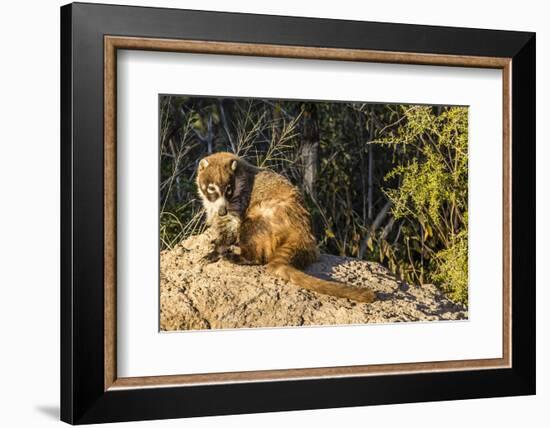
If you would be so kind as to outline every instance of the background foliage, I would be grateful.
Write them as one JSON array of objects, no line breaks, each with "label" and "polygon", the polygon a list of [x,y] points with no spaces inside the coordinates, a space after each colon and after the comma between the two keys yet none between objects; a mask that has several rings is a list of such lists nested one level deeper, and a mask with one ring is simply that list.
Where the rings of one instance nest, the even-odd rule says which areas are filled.
[{"label": "background foliage", "polygon": [[197,164],[202,157],[218,151],[231,151],[257,165],[272,169],[284,175],[301,188],[312,216],[314,229],[321,251],[380,262],[405,281],[416,284],[435,283],[442,287],[452,299],[466,303],[468,295],[467,201],[468,177],[468,112],[466,107],[375,104],[340,102],[311,102],[255,99],[161,96],[160,101],[160,163],[161,173],[160,196],[160,235],[163,248],[170,248],[188,236],[202,232],[204,228],[202,208],[197,196],[194,181]]}]

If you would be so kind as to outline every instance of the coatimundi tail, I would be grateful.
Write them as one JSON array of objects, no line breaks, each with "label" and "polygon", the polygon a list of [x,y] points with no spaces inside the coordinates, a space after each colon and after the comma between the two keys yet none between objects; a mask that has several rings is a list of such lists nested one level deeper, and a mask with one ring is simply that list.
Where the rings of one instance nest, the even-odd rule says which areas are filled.
[{"label": "coatimundi tail", "polygon": [[200,196],[207,214],[207,222],[213,232],[214,251],[207,258],[213,262],[222,256],[236,263],[245,264],[265,264],[269,273],[308,290],[337,297],[342,297],[361,302],[371,302],[376,298],[372,290],[352,287],[338,282],[319,279],[299,270],[318,260],[319,254],[315,239],[312,233],[309,213],[304,207],[300,193],[286,178],[272,171],[254,167],[234,154],[221,152],[211,155],[200,161],[196,180]]}]

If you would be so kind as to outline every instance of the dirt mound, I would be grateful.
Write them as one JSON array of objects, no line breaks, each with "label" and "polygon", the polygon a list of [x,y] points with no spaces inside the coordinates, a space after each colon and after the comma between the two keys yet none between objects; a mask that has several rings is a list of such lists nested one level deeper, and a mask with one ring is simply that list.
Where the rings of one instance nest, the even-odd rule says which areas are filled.
[{"label": "dirt mound", "polygon": [[465,308],[450,301],[434,285],[410,286],[398,280],[384,267],[376,263],[357,260],[352,258],[322,255],[319,262],[309,267],[306,271],[315,276],[327,279],[331,278],[358,287],[369,287],[377,293],[377,302],[364,304],[314,293],[267,274],[263,266],[238,266],[222,260],[214,263],[206,263],[202,259],[209,251],[209,239],[207,233],[189,238],[173,249],[161,252],[161,272],[160,287],[161,329],[165,331],[199,329],[349,324],[413,321],[450,320],[466,319],[468,315]]}]

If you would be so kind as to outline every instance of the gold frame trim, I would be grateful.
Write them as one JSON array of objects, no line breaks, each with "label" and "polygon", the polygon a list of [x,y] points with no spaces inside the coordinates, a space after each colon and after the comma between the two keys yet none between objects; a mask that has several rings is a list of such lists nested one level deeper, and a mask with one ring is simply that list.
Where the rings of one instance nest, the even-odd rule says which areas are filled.
[{"label": "gold frame trim", "polygon": [[[104,275],[104,390],[230,383],[291,380],[314,378],[328,378],[415,373],[505,368],[511,367],[511,235],[511,186],[512,182],[511,155],[511,97],[512,59],[508,58],[390,52],[364,50],[240,43],[109,36],[104,36]],[[392,364],[254,371],[239,372],[118,378],[116,364],[116,134],[116,53],[118,49],[180,52],[185,53],[217,54],[369,62],[469,67],[501,69],[503,74],[503,326],[503,358]]]}]

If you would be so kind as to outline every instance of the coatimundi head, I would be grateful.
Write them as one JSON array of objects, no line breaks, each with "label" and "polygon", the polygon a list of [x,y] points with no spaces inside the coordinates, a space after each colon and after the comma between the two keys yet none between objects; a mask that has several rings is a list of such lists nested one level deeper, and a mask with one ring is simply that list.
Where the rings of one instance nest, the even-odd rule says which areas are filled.
[{"label": "coatimundi head", "polygon": [[207,212],[208,219],[211,219],[214,215],[225,216],[231,211],[232,206],[231,202],[235,195],[236,183],[236,178],[238,173],[240,160],[237,156],[231,153],[221,152],[203,158],[199,163],[198,171],[196,181],[200,197]]}]

